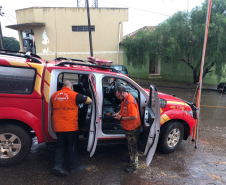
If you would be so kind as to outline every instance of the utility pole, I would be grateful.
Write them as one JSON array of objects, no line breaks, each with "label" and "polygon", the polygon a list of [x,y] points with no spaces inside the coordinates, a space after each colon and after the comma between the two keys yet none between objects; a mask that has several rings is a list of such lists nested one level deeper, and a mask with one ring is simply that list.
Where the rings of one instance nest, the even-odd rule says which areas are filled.
[{"label": "utility pole", "polygon": [[2,7],[0,5],[0,37],[1,49],[4,49],[4,45],[2,32],[1,25],[1,15],[3,18],[4,12],[1,11]]},{"label": "utility pole", "polygon": [[93,56],[93,52],[92,41],[91,28],[90,21],[89,6],[89,0],[86,0],[87,6],[87,11],[88,23],[89,35],[90,49],[90,55]]}]

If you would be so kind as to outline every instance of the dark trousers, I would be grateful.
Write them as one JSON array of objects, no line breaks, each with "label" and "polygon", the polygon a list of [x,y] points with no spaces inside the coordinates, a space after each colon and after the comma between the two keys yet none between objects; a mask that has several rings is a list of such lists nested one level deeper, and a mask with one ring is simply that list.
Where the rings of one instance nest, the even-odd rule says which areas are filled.
[{"label": "dark trousers", "polygon": [[79,166],[78,147],[79,138],[79,134],[78,131],[73,131],[69,132],[56,132],[57,138],[58,138],[57,143],[57,148],[55,154],[55,162],[54,167],[62,167],[63,162],[64,158],[64,153],[66,148],[68,148],[69,155],[70,161],[70,169],[73,169]]},{"label": "dark trousers", "polygon": [[135,169],[137,169],[138,165],[138,142],[139,132],[140,128],[139,127],[134,130],[124,130],[126,136],[128,148],[128,152],[130,157],[130,166],[134,168]]}]

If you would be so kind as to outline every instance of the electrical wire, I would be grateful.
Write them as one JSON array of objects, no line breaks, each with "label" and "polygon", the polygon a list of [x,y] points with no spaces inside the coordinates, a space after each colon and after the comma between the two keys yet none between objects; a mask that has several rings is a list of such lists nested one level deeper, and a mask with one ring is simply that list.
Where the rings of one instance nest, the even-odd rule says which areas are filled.
[{"label": "electrical wire", "polygon": [[4,17],[10,21],[10,22],[14,24],[16,23],[12,22],[12,20],[6,16],[4,14],[3,18]]},{"label": "electrical wire", "polygon": [[15,22],[17,21],[13,21],[8,15],[4,14],[4,17],[8,19],[8,20],[14,24],[17,24]]},{"label": "electrical wire", "polygon": [[12,19],[12,18],[7,15],[9,14],[4,14],[4,16],[11,20],[11,21],[16,22],[16,21]]},{"label": "electrical wire", "polygon": [[112,4],[126,7],[127,8],[129,8],[137,10],[146,12],[155,14],[165,16],[171,16],[169,15],[163,14],[150,11],[136,8],[132,7],[119,4],[110,2],[103,0],[99,0],[101,1]]},{"label": "electrical wire", "polygon": [[16,18],[9,13],[5,8],[1,8],[6,12],[8,12],[6,13],[10,15],[10,16],[16,20]]}]

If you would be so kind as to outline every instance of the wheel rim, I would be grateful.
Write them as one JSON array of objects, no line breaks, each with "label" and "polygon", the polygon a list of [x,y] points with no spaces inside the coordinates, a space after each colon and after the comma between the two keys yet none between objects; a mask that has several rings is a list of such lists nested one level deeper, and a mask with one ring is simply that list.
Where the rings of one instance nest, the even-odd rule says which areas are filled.
[{"label": "wheel rim", "polygon": [[169,136],[168,134],[167,141],[168,147],[173,148],[171,147],[175,147],[178,143],[180,139],[180,134],[181,136],[180,130],[178,128],[174,128],[171,132],[170,130]]},{"label": "wheel rim", "polygon": [[11,133],[2,133],[4,134],[0,134],[0,158],[11,158],[17,155],[21,149],[21,142],[19,138],[15,135]]}]

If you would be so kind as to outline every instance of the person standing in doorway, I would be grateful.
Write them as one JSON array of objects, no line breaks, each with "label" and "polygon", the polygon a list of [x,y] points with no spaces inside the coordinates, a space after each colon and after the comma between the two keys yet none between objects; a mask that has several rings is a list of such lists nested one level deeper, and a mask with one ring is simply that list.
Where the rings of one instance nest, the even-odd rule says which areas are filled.
[{"label": "person standing in doorway", "polygon": [[86,167],[79,164],[78,149],[79,136],[78,115],[78,105],[83,103],[88,104],[92,102],[90,98],[86,96],[73,91],[73,84],[68,80],[64,82],[62,90],[56,92],[52,95],[51,99],[53,107],[53,117],[54,129],[56,133],[57,137],[57,146],[55,154],[55,162],[53,170],[55,175],[60,176],[67,176],[67,172],[63,169],[62,164],[63,164],[64,156],[65,149],[68,147],[69,156],[70,160],[70,172],[73,172],[82,170]]},{"label": "person standing in doorway", "polygon": [[128,93],[124,87],[120,86],[118,86],[115,91],[115,94],[118,99],[121,100],[121,108],[119,112],[113,115],[113,119],[114,118],[120,121],[125,133],[127,141],[129,154],[129,157],[123,158],[122,159],[123,162],[128,162],[131,164],[125,168],[126,173],[127,172],[132,172],[136,170],[138,166],[138,143],[139,129],[141,124],[138,105],[135,99],[132,95]]}]

